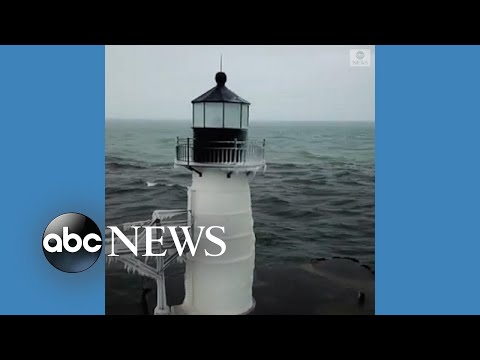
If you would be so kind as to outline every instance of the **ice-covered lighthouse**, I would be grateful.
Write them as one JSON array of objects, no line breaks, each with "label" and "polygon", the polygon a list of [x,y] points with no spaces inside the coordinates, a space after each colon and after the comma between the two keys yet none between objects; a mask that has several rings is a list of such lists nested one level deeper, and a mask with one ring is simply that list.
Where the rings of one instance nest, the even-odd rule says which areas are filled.
[{"label": "ice-covered lighthouse", "polygon": [[[151,219],[125,223],[119,226],[125,232],[144,227],[142,231],[132,233],[121,241],[116,241],[114,258],[107,255],[112,253],[115,240],[118,236],[110,228],[105,230],[107,264],[121,262],[126,270],[155,280],[157,289],[157,304],[153,312],[157,315],[178,314],[247,314],[255,308],[252,292],[255,258],[255,243],[249,182],[259,170],[265,170],[265,141],[257,142],[248,140],[249,114],[250,103],[234,93],[225,86],[228,77],[223,71],[215,75],[216,86],[192,101],[193,107],[193,133],[191,138],[177,138],[174,165],[188,169],[192,174],[192,184],[188,188],[188,202],[183,209],[154,210]],[[180,257],[172,237],[163,232],[163,242],[146,243],[147,226],[189,226],[191,239],[198,243],[195,254],[188,252]],[[185,262],[185,297],[181,304],[167,304],[165,271],[176,259]],[[199,233],[199,228],[223,227],[226,232],[211,233],[225,242],[225,251],[221,256],[213,257],[206,254],[218,254],[220,249],[217,244],[206,239],[206,232]],[[168,256],[144,256],[149,245],[157,255],[167,250]],[[132,253],[128,242],[135,243],[138,250],[138,257]],[[155,238],[161,235],[155,232]],[[185,242],[185,233],[181,241]]]},{"label": "ice-covered lighthouse", "polygon": [[193,109],[193,138],[177,139],[175,166],[182,166],[192,172],[192,183],[188,190],[188,206],[193,233],[192,239],[197,239],[199,226],[225,226],[225,234],[217,234],[225,242],[226,250],[224,254],[218,257],[205,256],[205,249],[212,254],[218,253],[218,245],[201,238],[195,256],[186,255],[185,289],[185,298],[183,304],[172,309],[175,314],[244,314],[250,312],[255,306],[252,292],[255,258],[255,242],[249,182],[258,170],[265,169],[264,142],[248,141],[249,113],[250,103],[226,87],[227,77],[224,72],[218,72],[215,76],[216,86],[192,101]]}]

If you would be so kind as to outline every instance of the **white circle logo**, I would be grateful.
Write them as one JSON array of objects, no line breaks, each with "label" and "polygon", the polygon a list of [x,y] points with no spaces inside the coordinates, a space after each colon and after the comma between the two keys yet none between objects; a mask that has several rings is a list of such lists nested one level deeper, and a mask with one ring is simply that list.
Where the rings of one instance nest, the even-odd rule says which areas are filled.
[{"label": "white circle logo", "polygon": [[359,50],[356,54],[357,59],[361,60],[365,57],[365,53],[364,52],[360,50],[360,52]]}]

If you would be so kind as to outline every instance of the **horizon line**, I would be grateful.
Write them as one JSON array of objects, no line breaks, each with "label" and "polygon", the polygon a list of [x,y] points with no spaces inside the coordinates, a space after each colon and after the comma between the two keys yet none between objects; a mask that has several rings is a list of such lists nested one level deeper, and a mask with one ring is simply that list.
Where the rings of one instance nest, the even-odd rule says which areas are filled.
[{"label": "horizon line", "polygon": [[[373,122],[374,124],[375,120],[371,120],[285,120],[263,119],[255,119],[254,122],[312,122]],[[191,122],[191,119],[179,119],[181,118],[173,119],[147,118],[128,118],[110,117],[106,117],[104,121],[163,121],[168,121],[172,122],[174,121]]]}]

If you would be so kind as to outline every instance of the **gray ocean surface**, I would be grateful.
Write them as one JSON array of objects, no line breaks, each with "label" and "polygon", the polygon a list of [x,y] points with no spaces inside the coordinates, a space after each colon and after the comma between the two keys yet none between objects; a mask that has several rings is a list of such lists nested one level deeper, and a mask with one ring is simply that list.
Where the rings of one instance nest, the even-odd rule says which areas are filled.
[{"label": "gray ocean surface", "polygon": [[[374,144],[375,126],[373,122],[293,122],[261,122],[252,124],[249,131],[249,139],[266,139],[266,151],[267,169],[265,173],[258,173],[251,183],[252,207],[255,224],[256,244],[256,263],[303,263],[311,259],[336,256],[352,257],[375,269],[374,230],[375,179]],[[186,186],[191,183],[191,174],[183,168],[177,169],[173,167],[176,137],[191,137],[190,121],[179,121],[107,120],[106,125],[106,224],[110,226],[129,221],[149,219],[155,209],[185,208],[187,204]]]}]

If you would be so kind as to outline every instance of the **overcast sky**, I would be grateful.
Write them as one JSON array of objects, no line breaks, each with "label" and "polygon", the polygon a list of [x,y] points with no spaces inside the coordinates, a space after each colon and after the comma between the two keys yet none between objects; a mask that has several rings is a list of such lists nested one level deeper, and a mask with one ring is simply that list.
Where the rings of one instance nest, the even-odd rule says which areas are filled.
[{"label": "overcast sky", "polygon": [[[345,46],[318,46],[218,45],[172,46],[161,45],[157,46],[106,46],[106,118],[114,119],[190,119],[192,114],[191,100],[215,86],[214,75],[219,70],[220,54],[223,54],[223,70],[227,75],[227,87],[242,97],[251,102],[250,117],[252,121],[276,120],[321,121],[329,120],[348,121],[374,121],[374,81],[375,55],[374,46],[359,45]],[[371,67],[350,67],[350,52],[351,48],[371,48]]]}]

